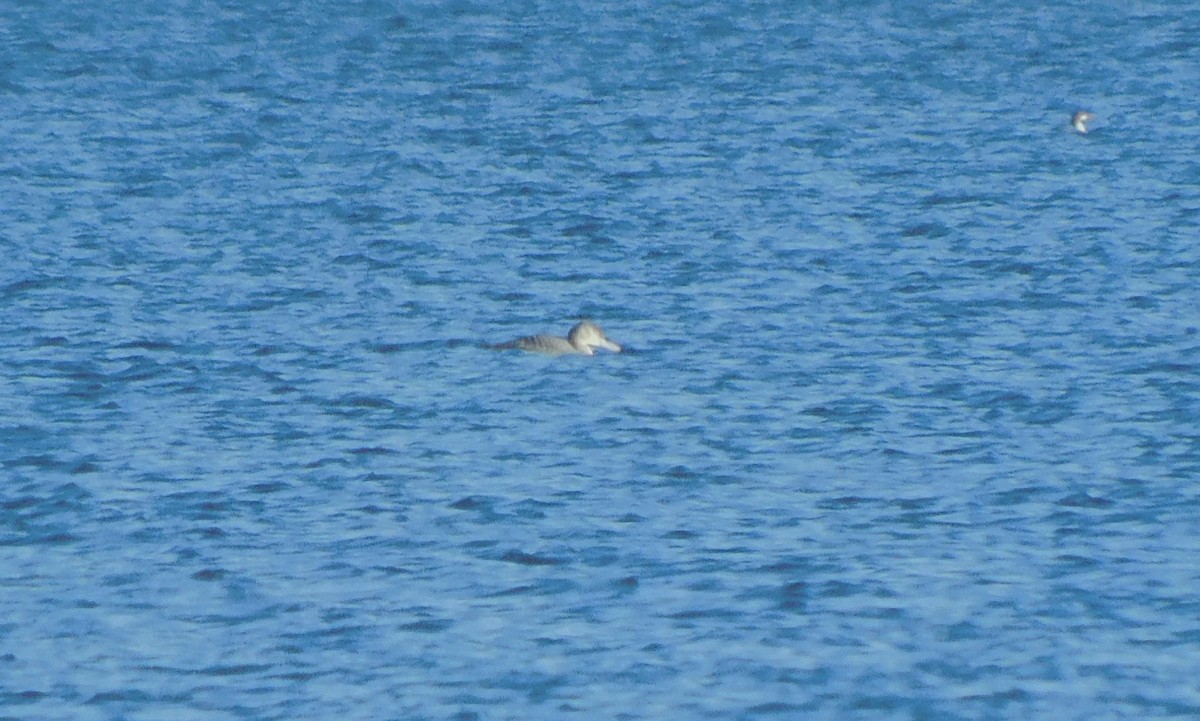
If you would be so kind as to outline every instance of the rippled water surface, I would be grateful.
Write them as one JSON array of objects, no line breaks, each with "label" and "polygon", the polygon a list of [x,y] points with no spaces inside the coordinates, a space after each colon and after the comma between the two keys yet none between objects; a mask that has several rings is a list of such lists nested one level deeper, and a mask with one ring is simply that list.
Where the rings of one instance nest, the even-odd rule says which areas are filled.
[{"label": "rippled water surface", "polygon": [[[1200,717],[1200,113],[1196,105],[1198,16],[1191,3],[876,2],[758,3],[201,2],[15,2],[0,6],[0,305],[0,719],[47,719],[1135,719]],[[555,358],[482,348],[483,343],[566,329],[586,315],[632,352]],[[1079,107],[1097,113],[1092,132],[1079,136],[1066,123]]]}]

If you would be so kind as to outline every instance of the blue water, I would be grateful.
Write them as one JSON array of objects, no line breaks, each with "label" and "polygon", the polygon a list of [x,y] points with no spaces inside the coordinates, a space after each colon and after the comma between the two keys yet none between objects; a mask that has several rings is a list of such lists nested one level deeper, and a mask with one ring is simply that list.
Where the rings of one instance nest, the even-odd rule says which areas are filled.
[{"label": "blue water", "polygon": [[[419,719],[1139,719],[1200,717],[1200,108],[1200,16],[1194,3],[886,2],[749,3],[19,2],[0,6],[0,719],[32,720]],[[635,353],[553,358],[484,349],[479,343],[566,329],[587,315]],[[1078,136],[1066,123],[1079,107],[1097,113],[1092,133]]]}]

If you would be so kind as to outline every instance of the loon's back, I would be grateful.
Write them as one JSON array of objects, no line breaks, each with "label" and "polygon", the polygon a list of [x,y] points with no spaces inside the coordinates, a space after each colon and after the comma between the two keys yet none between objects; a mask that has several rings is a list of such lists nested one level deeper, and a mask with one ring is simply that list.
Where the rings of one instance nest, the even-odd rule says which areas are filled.
[{"label": "loon's back", "polygon": [[550,335],[541,334],[521,338],[492,346],[496,349],[518,349],[527,351],[544,353],[556,355],[570,353],[581,353],[567,339]]}]

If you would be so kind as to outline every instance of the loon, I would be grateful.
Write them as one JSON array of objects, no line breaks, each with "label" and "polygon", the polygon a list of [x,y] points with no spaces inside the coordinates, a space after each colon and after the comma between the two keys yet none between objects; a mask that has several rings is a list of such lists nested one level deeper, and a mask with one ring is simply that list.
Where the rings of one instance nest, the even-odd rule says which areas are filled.
[{"label": "loon", "polygon": [[1084,110],[1079,110],[1072,116],[1071,125],[1081,134],[1085,134],[1088,132],[1087,123],[1091,122],[1095,117],[1094,113]]},{"label": "loon", "polygon": [[615,352],[622,352],[622,347],[608,338],[600,327],[591,321],[585,320],[572,327],[566,338],[548,335],[537,335],[524,337],[491,346],[495,349],[517,349],[554,355],[573,354],[594,355],[594,349],[598,347]]}]

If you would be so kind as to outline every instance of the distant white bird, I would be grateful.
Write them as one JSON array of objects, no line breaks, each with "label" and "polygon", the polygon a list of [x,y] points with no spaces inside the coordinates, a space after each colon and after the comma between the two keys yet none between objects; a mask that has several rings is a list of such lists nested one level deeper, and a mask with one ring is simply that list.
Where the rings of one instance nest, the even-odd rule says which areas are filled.
[{"label": "distant white bird", "polygon": [[1088,132],[1087,123],[1091,122],[1095,117],[1094,113],[1084,110],[1079,110],[1074,113],[1070,124],[1081,134],[1085,134]]},{"label": "distant white bird", "polygon": [[622,352],[622,347],[608,338],[600,327],[591,321],[585,320],[573,326],[566,338],[549,335],[537,335],[524,337],[490,347],[497,349],[516,349],[553,355],[572,354],[594,355],[594,348],[602,348],[615,352]]}]

